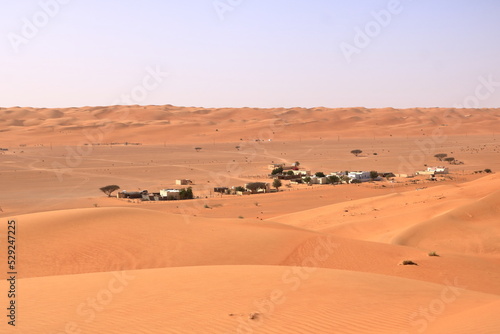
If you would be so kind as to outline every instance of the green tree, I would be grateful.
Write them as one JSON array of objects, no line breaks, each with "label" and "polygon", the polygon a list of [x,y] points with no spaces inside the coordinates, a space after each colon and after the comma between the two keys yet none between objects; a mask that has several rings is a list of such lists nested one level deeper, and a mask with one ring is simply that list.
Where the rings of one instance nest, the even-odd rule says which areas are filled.
[{"label": "green tree", "polygon": [[322,172],[316,172],[315,175],[317,177],[325,177],[325,174]]},{"label": "green tree", "polygon": [[277,179],[274,179],[273,183],[273,187],[276,188],[277,191],[279,191],[279,189],[282,185],[282,184],[281,180]]},{"label": "green tree", "polygon": [[292,176],[294,175],[294,172],[290,170],[290,171],[287,172],[287,175]]},{"label": "green tree", "polygon": [[370,177],[372,181],[373,181],[378,178],[379,175],[377,171],[370,171]]},{"label": "green tree", "polygon": [[189,199],[193,199],[194,196],[193,195],[192,188],[190,187],[186,188],[180,189],[179,196],[181,200]]},{"label": "green tree", "polygon": [[434,157],[438,159],[439,161],[443,161],[443,159],[447,157],[447,154],[445,153],[437,153],[439,154],[435,154]]},{"label": "green tree", "polygon": [[252,182],[247,184],[246,188],[254,193],[258,191],[260,189],[266,189],[266,183],[262,182]]},{"label": "green tree", "polygon": [[340,180],[340,178],[336,175],[331,175],[327,177],[327,181],[331,184],[338,184]]},{"label": "green tree", "polygon": [[307,183],[308,184],[310,184],[311,180],[311,177],[307,176],[303,178],[303,181]]},{"label": "green tree", "polygon": [[455,161],[455,158],[453,157],[448,157],[443,160],[447,161],[450,165],[451,164]]},{"label": "green tree", "polygon": [[276,169],[272,170],[271,174],[273,175],[282,174],[283,172],[283,168],[281,167],[277,167],[279,168],[274,168]]},{"label": "green tree", "polygon": [[346,175],[343,175],[343,177],[342,175],[340,179],[342,179],[340,180],[346,183],[349,183],[351,179]]},{"label": "green tree", "polygon": [[100,190],[110,197],[111,197],[111,193],[121,188],[117,185],[108,185],[100,188],[99,188]]},{"label": "green tree", "polygon": [[247,190],[242,186],[237,186],[236,188],[235,186],[235,191],[245,192]]},{"label": "green tree", "polygon": [[353,149],[350,153],[354,154],[356,157],[363,152],[361,151],[363,150],[356,149],[354,151]]}]

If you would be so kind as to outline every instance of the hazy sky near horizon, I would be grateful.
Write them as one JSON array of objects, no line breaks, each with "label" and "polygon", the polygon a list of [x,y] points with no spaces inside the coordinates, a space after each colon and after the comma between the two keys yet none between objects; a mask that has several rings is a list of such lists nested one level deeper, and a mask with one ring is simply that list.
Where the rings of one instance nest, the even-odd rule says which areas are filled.
[{"label": "hazy sky near horizon", "polygon": [[11,1],[1,0],[0,23],[0,106],[66,107],[123,104],[196,106],[203,107],[355,107],[450,107],[462,105],[477,107],[500,107],[500,0],[388,0],[384,1],[310,0],[223,0],[155,1],[37,0]]}]

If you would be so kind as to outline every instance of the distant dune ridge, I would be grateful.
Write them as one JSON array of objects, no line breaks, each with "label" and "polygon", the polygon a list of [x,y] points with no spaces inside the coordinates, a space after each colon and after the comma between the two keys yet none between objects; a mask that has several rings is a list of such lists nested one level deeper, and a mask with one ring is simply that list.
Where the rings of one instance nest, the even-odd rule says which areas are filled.
[{"label": "distant dune ridge", "polygon": [[[37,144],[37,139],[58,144],[65,143],[78,144],[86,134],[95,143],[132,140],[152,144],[158,144],[167,141],[180,139],[184,142],[194,142],[202,140],[234,141],[247,138],[267,140],[269,136],[276,139],[292,139],[299,131],[303,139],[334,138],[338,136],[358,137],[362,128],[366,136],[430,136],[435,129],[440,129],[448,135],[496,133],[496,124],[500,119],[500,109],[458,109],[444,108],[378,109],[356,108],[276,108],[272,109],[250,108],[207,108],[164,106],[132,106],[87,107],[59,109],[21,108],[1,108],[0,128],[8,134],[8,138],[22,139],[26,144]],[[31,136],[22,136],[29,130]]]},{"label": "distant dune ridge", "polygon": [[[15,328],[0,322],[0,332],[58,334],[108,333],[112,334],[275,333],[500,334],[500,173],[500,149],[496,133],[500,109],[446,109],[286,108],[272,109],[242,108],[188,108],[169,106],[119,106],[58,109],[0,108],[0,147],[9,149],[0,152],[0,240],[7,240],[5,223],[9,218],[17,220],[18,320]],[[213,187],[241,185],[253,181],[268,181],[269,163],[300,161],[301,168],[314,171],[361,170],[396,171],[402,158],[409,159],[414,151],[424,157],[412,166],[415,170],[446,163],[452,173],[435,182],[424,176],[345,185],[281,186],[281,192],[244,196],[214,194]],[[156,190],[177,187],[175,179],[192,178],[194,193],[201,198],[187,201],[145,202],[107,197],[98,188],[111,183],[129,191]],[[434,158],[439,151],[466,162],[462,165],[452,165]],[[6,270],[0,271],[0,294],[10,289]],[[418,138],[430,139],[434,146],[423,153]],[[432,135],[446,135],[445,140],[432,142]],[[0,251],[0,263],[7,263],[6,251]],[[362,149],[360,157],[349,153],[353,149]],[[87,147],[112,142],[118,145]]]}]

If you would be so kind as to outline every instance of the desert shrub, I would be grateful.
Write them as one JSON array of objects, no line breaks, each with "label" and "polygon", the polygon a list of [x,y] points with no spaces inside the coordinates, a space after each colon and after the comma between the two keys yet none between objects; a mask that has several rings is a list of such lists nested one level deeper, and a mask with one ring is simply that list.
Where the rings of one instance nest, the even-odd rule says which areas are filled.
[{"label": "desert shrub", "polygon": [[429,251],[428,256],[433,256],[438,257],[439,255],[434,251],[430,252]]},{"label": "desert shrub", "polygon": [[483,171],[486,173],[492,173],[492,170],[488,168]]},{"label": "desert shrub", "polygon": [[418,264],[410,260],[404,260],[402,263],[402,265],[416,265]]}]

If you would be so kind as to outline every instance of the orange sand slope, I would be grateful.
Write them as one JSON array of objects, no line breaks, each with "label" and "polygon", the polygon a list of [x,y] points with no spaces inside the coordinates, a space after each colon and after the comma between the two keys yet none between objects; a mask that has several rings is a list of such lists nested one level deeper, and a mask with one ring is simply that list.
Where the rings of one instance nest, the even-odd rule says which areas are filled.
[{"label": "orange sand slope", "polygon": [[[208,266],[141,270],[24,279],[22,283],[24,294],[31,297],[22,299],[23,319],[16,333],[65,333],[298,333],[418,333],[423,332],[436,334],[451,333],[480,333],[497,334],[500,330],[500,324],[496,313],[499,303],[499,296],[465,290],[455,281],[434,284],[380,275],[328,269],[266,266]],[[6,287],[3,281],[0,288]]]},{"label": "orange sand slope", "polygon": [[333,204],[310,210],[273,217],[273,221],[356,239],[378,241],[406,245],[422,249],[443,251],[462,254],[466,253],[500,255],[500,227],[499,222],[500,198],[500,175],[494,174],[483,178],[463,183],[420,188],[410,191]]},{"label": "orange sand slope", "polygon": [[[17,333],[34,333],[42,328],[49,333],[77,332],[134,333],[370,333],[470,333],[470,328],[477,328],[476,333],[498,333],[500,326],[496,312],[500,301],[500,259],[492,247],[496,237],[498,221],[493,218],[498,208],[497,191],[498,176],[493,175],[456,187],[450,202],[435,209],[433,218],[404,225],[392,242],[353,240],[357,230],[351,231],[351,238],[336,236],[328,232],[326,219],[317,231],[279,224],[270,220],[220,219],[172,214],[138,208],[99,208],[53,211],[18,216],[20,245],[19,251],[22,294],[18,301],[23,315]],[[482,252],[454,245],[464,243],[476,224],[479,230],[489,229],[492,242],[480,235],[488,245]],[[391,209],[380,206],[384,228],[397,229],[399,219],[408,207],[397,208],[394,219],[384,215]],[[442,246],[439,257],[429,257],[426,243]],[[422,193],[414,190],[398,196],[412,201]],[[335,204],[317,208],[323,214],[337,210]],[[448,185],[423,190],[447,193]],[[418,266],[398,265],[405,258],[417,262]],[[348,203],[361,210],[373,202]],[[463,204],[465,199],[478,196],[476,203]],[[450,236],[454,242],[448,242],[445,232],[455,230]],[[470,327],[474,321],[480,321],[481,327]],[[355,227],[363,235],[364,224]],[[6,281],[1,281],[0,289],[7,289]],[[450,219],[456,221],[457,226],[448,226]],[[464,212],[471,214],[475,219],[464,217]],[[288,222],[295,221],[290,213]]]},{"label": "orange sand slope", "polygon": [[[358,240],[321,233],[269,222],[235,219],[216,219],[176,215],[135,208],[93,208],[89,209],[66,210],[25,215],[18,218],[22,233],[20,237],[24,245],[19,251],[22,266],[20,270],[22,277],[34,277],[121,270],[143,269],[182,266],[211,265],[297,265],[351,270],[384,274],[434,282],[459,277],[470,289],[487,292],[500,293],[500,281],[494,280],[500,273],[498,257],[472,257],[465,254],[451,254],[446,247],[438,247],[441,258],[427,256],[428,248],[408,247]],[[422,268],[403,267],[396,265],[404,259],[411,259],[420,264]],[[440,270],[440,275],[435,275],[436,270]],[[470,269],[464,273],[464,266]],[[494,221],[489,223],[494,228]],[[487,270],[488,274],[480,275]]]},{"label": "orange sand slope", "polygon": [[17,218],[20,226],[19,237],[23,244],[19,251],[19,257],[23,259],[20,270],[22,277],[48,276],[107,271],[157,268],[179,266],[254,264],[281,264],[297,246],[310,238],[317,238],[319,234],[284,225],[231,219],[208,219],[161,213],[149,210],[125,208],[93,208],[48,212],[24,215]]}]

